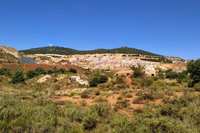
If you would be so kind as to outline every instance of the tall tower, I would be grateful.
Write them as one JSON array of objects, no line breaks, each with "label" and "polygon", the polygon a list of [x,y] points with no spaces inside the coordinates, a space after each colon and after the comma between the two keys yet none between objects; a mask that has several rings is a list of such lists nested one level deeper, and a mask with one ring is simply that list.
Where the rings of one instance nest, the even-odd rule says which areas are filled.
[{"label": "tall tower", "polygon": [[99,73],[101,73],[101,58],[99,58]]}]

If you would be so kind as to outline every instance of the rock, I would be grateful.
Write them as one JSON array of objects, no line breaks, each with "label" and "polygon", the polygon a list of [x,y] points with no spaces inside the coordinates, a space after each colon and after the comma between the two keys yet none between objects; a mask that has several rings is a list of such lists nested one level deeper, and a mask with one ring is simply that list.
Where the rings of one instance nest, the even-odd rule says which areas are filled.
[{"label": "rock", "polygon": [[71,79],[76,81],[78,83],[82,85],[88,85],[89,84],[87,80],[80,79],[82,78],[79,76],[71,76]]},{"label": "rock", "polygon": [[51,78],[51,76],[49,75],[45,75],[45,76],[41,78],[36,82],[41,83],[43,83],[47,81],[47,80]]}]

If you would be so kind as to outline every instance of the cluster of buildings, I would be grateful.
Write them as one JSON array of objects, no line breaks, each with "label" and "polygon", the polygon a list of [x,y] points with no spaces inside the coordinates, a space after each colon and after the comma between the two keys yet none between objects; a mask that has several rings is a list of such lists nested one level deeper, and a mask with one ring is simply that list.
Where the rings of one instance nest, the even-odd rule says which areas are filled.
[{"label": "cluster of buildings", "polygon": [[[159,72],[152,66],[146,66],[148,67],[144,67],[146,68],[141,71],[144,71],[144,74],[149,77],[149,76],[153,76],[153,77],[157,76],[157,72]],[[113,71],[116,76],[122,75],[126,75],[126,76],[130,75],[134,73],[134,70],[121,70],[119,71]]]}]

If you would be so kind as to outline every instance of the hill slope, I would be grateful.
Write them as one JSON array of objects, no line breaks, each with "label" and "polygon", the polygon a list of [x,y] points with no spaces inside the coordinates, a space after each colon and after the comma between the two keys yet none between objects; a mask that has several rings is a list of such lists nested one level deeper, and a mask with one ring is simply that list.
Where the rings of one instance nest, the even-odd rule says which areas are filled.
[{"label": "hill slope", "polygon": [[18,51],[15,49],[11,47],[5,46],[0,46],[0,63],[19,63],[18,56]]},{"label": "hill slope", "polygon": [[158,56],[162,56],[160,55],[149,52],[133,48],[124,47],[112,49],[104,49],[88,50],[82,51],[69,48],[61,47],[42,47],[40,48],[35,48],[26,50],[22,50],[19,52],[22,52],[26,54],[61,54],[65,55],[76,54],[88,54],[105,53],[116,53],[133,54],[138,54],[147,55]]}]

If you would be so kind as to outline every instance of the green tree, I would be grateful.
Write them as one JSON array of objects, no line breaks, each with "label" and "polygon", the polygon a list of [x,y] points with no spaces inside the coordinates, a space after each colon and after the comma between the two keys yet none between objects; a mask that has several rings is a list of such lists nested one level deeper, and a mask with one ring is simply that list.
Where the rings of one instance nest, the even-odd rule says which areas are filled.
[{"label": "green tree", "polygon": [[96,77],[92,77],[89,81],[90,87],[96,87],[99,82],[97,77],[95,76]]},{"label": "green tree", "polygon": [[11,73],[9,69],[5,68],[1,68],[0,71],[0,75],[9,75],[7,76],[11,75]]},{"label": "green tree", "polygon": [[99,82],[99,83],[103,83],[107,82],[108,78],[106,76],[102,75],[100,75]]},{"label": "green tree", "polygon": [[46,74],[46,72],[43,68],[39,67],[35,69],[37,70],[35,71],[39,74],[38,75]]},{"label": "green tree", "polygon": [[47,72],[48,74],[52,74],[53,72],[50,68]]},{"label": "green tree", "polygon": [[65,69],[61,68],[59,69],[60,73],[65,73],[67,71]]},{"label": "green tree", "polygon": [[188,84],[190,86],[188,87],[193,87],[195,84],[200,82],[200,59],[199,59],[195,61],[191,61],[187,66],[187,71],[190,75],[190,77],[192,80],[192,82]]},{"label": "green tree", "polygon": [[20,71],[16,72],[11,81],[13,84],[18,83],[24,83],[24,79],[23,72],[18,72]]},{"label": "green tree", "polygon": [[77,70],[73,68],[70,68],[70,72],[75,73],[77,73]]},{"label": "green tree", "polygon": [[99,84],[107,82],[108,79],[107,76],[103,75],[100,75],[99,71],[97,70],[95,74],[89,81],[90,87],[95,87]]},{"label": "green tree", "polygon": [[166,73],[166,78],[173,79],[177,78],[178,77],[178,73],[176,72],[171,71]]},{"label": "green tree", "polygon": [[136,66],[132,66],[131,68],[134,72],[135,73],[131,76],[135,78],[140,78],[144,76],[144,72],[141,70],[145,68],[144,67],[138,64],[136,68]]},{"label": "green tree", "polygon": [[38,73],[34,70],[29,70],[26,75],[27,79],[30,79],[38,75]]}]

